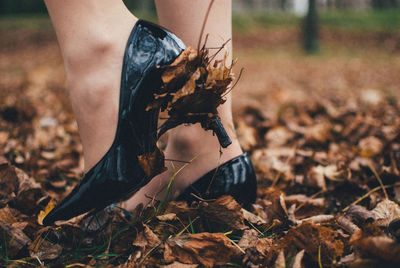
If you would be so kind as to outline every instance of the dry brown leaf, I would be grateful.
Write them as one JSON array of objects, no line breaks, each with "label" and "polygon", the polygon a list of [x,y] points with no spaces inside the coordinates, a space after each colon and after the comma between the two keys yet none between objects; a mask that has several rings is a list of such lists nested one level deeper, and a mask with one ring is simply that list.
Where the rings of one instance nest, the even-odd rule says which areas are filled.
[{"label": "dry brown leaf", "polygon": [[111,219],[110,213],[105,209],[104,209],[95,213],[91,213],[86,215],[79,221],[79,225],[81,229],[88,233],[94,233],[102,231],[108,224]]},{"label": "dry brown leaf", "polygon": [[178,262],[174,261],[176,262],[172,262],[174,263],[167,265],[161,267],[165,268],[196,268],[199,266],[196,264],[186,264]]},{"label": "dry brown leaf", "polygon": [[160,239],[151,231],[147,225],[143,225],[144,228],[142,232],[139,233],[135,240],[132,244],[135,246],[140,248],[141,250],[150,249],[160,244]]},{"label": "dry brown leaf", "polygon": [[400,245],[394,240],[384,235],[378,236],[364,236],[363,232],[360,230],[353,235],[350,240],[350,243],[356,246],[363,251],[373,256],[380,258],[384,260],[393,262],[400,263]]},{"label": "dry brown leaf", "polygon": [[54,244],[49,241],[44,239],[40,236],[38,236],[29,246],[29,250],[31,258],[36,258],[40,260],[49,260],[56,259],[61,253],[63,248],[58,244]]},{"label": "dry brown leaf", "polygon": [[38,225],[43,225],[43,220],[47,215],[55,206],[55,202],[52,198],[46,206],[44,210],[40,211],[38,216],[37,221],[40,224]]},{"label": "dry brown leaf", "polygon": [[326,183],[324,173],[325,173],[325,169],[323,166],[319,165],[317,166],[315,166],[310,169],[307,175],[307,179],[306,181],[308,186],[313,187],[319,188],[323,190],[324,192],[327,188],[326,187]]},{"label": "dry brown leaf", "polygon": [[294,138],[295,135],[286,128],[282,126],[278,126],[278,127],[273,128],[267,132],[265,136],[265,140],[267,141],[268,145],[269,148],[276,147],[281,147],[287,144],[290,140]]},{"label": "dry brown leaf", "polygon": [[330,138],[331,140],[331,134],[332,124],[329,122],[323,122],[314,124],[311,126],[306,128],[304,135],[307,143],[326,143]]},{"label": "dry brown leaf", "polygon": [[138,160],[139,163],[148,178],[151,178],[159,174],[160,174],[166,170],[166,168],[164,164],[164,155],[156,146],[156,149],[152,152],[137,156]]},{"label": "dry brown leaf", "polygon": [[260,171],[267,179],[272,180],[278,176],[282,180],[286,181],[294,179],[292,164],[288,163],[288,159],[291,159],[294,155],[294,150],[291,148],[281,148],[275,148],[271,150],[261,149],[255,150],[251,156],[252,161],[254,166],[256,170]]},{"label": "dry brown leaf", "polygon": [[273,240],[269,238],[261,238],[263,239],[258,239],[256,243],[256,250],[261,254],[264,256],[267,256],[268,253],[272,251],[273,244]]},{"label": "dry brown leaf", "polygon": [[16,201],[18,209],[23,212],[28,214],[34,212],[38,210],[37,201],[44,195],[42,189],[41,185],[31,178],[23,171],[21,169],[15,168],[16,173],[18,177],[19,183]]},{"label": "dry brown leaf", "polygon": [[240,241],[239,239],[238,245],[239,247],[244,249],[255,246],[258,240],[258,236],[259,234],[256,230],[252,229],[246,229],[245,231],[244,229],[243,236],[242,234]]},{"label": "dry brown leaf", "polygon": [[232,196],[223,196],[212,202],[201,202],[201,213],[207,218],[213,221],[225,224],[226,225],[235,230],[242,230],[246,228],[244,224],[244,219],[243,214],[241,210],[241,206],[237,202]]},{"label": "dry brown leaf", "polygon": [[400,218],[400,206],[396,203],[392,201],[388,200],[385,200],[381,202],[371,211],[375,216],[376,224],[379,226],[386,227],[390,224],[389,223],[395,219]]},{"label": "dry brown leaf", "polygon": [[178,219],[175,213],[170,213],[162,215],[157,215],[156,218],[161,221],[173,221]]},{"label": "dry brown leaf", "polygon": [[364,207],[363,206],[351,204],[349,207],[348,211],[346,213],[346,217],[349,218],[357,224],[359,225],[363,225],[366,223],[374,221],[376,217],[376,215],[374,212],[370,211]]},{"label": "dry brown leaf", "polygon": [[15,222],[17,222],[17,217],[16,219],[17,213],[17,211],[6,206],[6,207],[0,209],[0,223],[7,224],[11,224]]},{"label": "dry brown leaf", "polygon": [[19,183],[17,175],[15,169],[4,157],[0,156],[0,197],[1,199],[5,199],[5,203],[9,200],[15,197],[15,192],[17,191]]},{"label": "dry brown leaf", "polygon": [[237,254],[237,248],[233,246],[228,238],[223,233],[200,233],[196,234],[190,234],[168,239],[166,242],[165,247],[164,258],[166,262],[170,262],[177,261],[188,264],[200,264],[207,267],[212,267],[216,265],[224,265],[231,260],[231,258]]},{"label": "dry brown leaf", "polygon": [[279,253],[277,258],[273,266],[273,268],[286,268],[286,262],[284,252],[282,249]]},{"label": "dry brown leaf", "polygon": [[289,205],[296,204],[297,207],[301,205],[301,206],[305,207],[309,206],[315,208],[313,209],[320,208],[324,208],[325,204],[325,199],[323,198],[311,198],[303,194],[295,194],[297,195],[293,195],[285,196],[285,202]]},{"label": "dry brown leaf", "polygon": [[239,141],[241,146],[244,151],[248,151],[252,148],[256,146],[258,142],[257,137],[258,133],[257,130],[253,127],[247,125],[243,120],[239,120],[237,123],[236,130]]},{"label": "dry brown leaf", "polygon": [[286,205],[284,201],[284,196],[283,192],[273,186],[263,190],[263,195],[265,195],[265,198],[260,201],[264,204],[265,210],[267,214],[267,219],[264,219],[270,224],[275,220],[279,220],[279,221],[287,224],[289,220],[288,217],[288,211],[286,207]]},{"label": "dry brown leaf", "polygon": [[288,245],[294,245],[300,249],[304,249],[309,256],[315,261],[318,261],[319,250],[322,260],[322,264],[326,265],[330,263],[334,260],[342,255],[344,249],[344,245],[338,233],[332,229],[314,224],[308,221],[309,222],[304,222],[300,225],[296,227],[289,230],[287,235],[284,239]]},{"label": "dry brown leaf", "polygon": [[189,124],[200,123],[205,130],[213,130],[217,135],[222,147],[227,147],[231,142],[225,131],[219,131],[221,123],[218,114],[217,107],[226,101],[223,96],[233,79],[231,68],[226,66],[225,60],[219,61],[215,61],[214,64],[210,64],[211,60],[208,55],[208,51],[204,49],[198,51],[188,47],[171,65],[162,67],[163,69],[162,79],[164,83],[159,91],[154,97],[154,101],[148,105],[147,109],[159,108],[163,111],[167,110],[169,118],[160,126],[158,136],[162,135],[168,130],[182,124]]},{"label": "dry brown leaf", "polygon": [[30,238],[22,231],[20,229],[13,227],[9,224],[6,224],[0,223],[0,230],[3,234],[4,235],[7,248],[7,253],[9,258],[13,258],[17,256],[19,252],[27,247],[31,242]]},{"label": "dry brown leaf", "polygon": [[265,220],[258,216],[250,212],[245,209],[242,208],[241,210],[243,214],[244,219],[254,225],[259,226],[257,225],[262,225],[268,223]]},{"label": "dry brown leaf", "polygon": [[303,266],[302,262],[305,252],[304,248],[303,250],[299,251],[295,256],[291,265],[291,268],[304,268],[304,264]]},{"label": "dry brown leaf", "polygon": [[369,158],[381,153],[381,152],[383,148],[383,144],[381,140],[373,136],[371,136],[360,140],[360,141],[358,145],[360,152],[360,156],[363,157]]}]

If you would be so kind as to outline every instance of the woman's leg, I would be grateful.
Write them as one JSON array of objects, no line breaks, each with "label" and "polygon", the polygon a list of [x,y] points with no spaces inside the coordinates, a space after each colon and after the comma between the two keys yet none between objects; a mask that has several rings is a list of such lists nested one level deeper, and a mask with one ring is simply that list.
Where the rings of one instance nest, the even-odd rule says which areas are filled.
[{"label": "woman's leg", "polygon": [[[199,124],[187,126],[180,126],[168,132],[168,141],[165,155],[167,159],[171,159],[189,161],[197,156],[197,158],[180,172],[176,178],[174,184],[174,190],[179,190],[183,189],[209,171],[221,164],[241,154],[242,152],[234,130],[232,118],[231,103],[231,95],[228,94],[226,102],[218,109],[224,126],[232,140],[232,144],[228,148],[222,149],[222,153],[220,156],[220,147],[216,136],[213,136],[211,131],[206,132],[201,128]],[[175,33],[178,37],[182,39],[186,45],[197,48],[199,38],[201,34],[201,29],[211,0],[156,0],[156,4],[159,17],[160,24]],[[202,45],[207,34],[208,36],[206,46],[211,48],[220,47],[227,41],[232,39],[231,28],[231,0],[216,0],[210,12],[204,32]],[[171,162],[167,160],[166,164],[168,171],[156,177],[123,205],[128,210],[134,209],[139,203],[147,204],[149,197],[153,197],[170,179],[174,171],[178,170],[183,164],[178,162]],[[232,54],[232,43],[230,42],[225,46],[228,53],[228,63],[230,63]],[[223,59],[225,51],[221,51],[216,59]],[[216,49],[212,49],[211,53],[216,52]]]},{"label": "woman's leg", "polygon": [[105,153],[111,145],[114,138],[118,118],[119,96],[122,63],[126,42],[134,24],[137,20],[127,9],[121,0],[45,0],[46,5],[56,32],[64,61],[67,77],[67,86],[76,119],[78,123],[80,135],[83,146],[85,165],[85,170],[90,169]]}]

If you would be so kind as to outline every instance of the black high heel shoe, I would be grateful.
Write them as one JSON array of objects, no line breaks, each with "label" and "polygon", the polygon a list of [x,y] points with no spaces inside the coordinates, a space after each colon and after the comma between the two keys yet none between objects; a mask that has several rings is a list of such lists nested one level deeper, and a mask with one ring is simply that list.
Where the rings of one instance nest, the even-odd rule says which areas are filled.
[{"label": "black high heel shoe", "polygon": [[242,154],[226,162],[215,169],[209,172],[197,180],[178,195],[179,196],[175,199],[179,201],[184,200],[191,204],[194,200],[204,199],[215,199],[223,195],[230,195],[240,204],[245,208],[249,208],[251,204],[255,203],[257,192],[257,182],[253,167],[250,159],[246,153]]},{"label": "black high heel shoe", "polygon": [[128,40],[123,61],[119,106],[119,114],[117,128],[114,140],[110,148],[98,163],[86,173],[79,185],[75,187],[71,193],[46,216],[43,221],[43,225],[51,225],[58,220],[66,220],[84,213],[101,209],[112,203],[117,202],[128,197],[149,182],[157,174],[150,174],[143,169],[138,158],[144,155],[156,152],[158,109],[152,109],[146,112],[146,107],[153,97],[154,91],[162,85],[160,66],[168,65],[179,56],[185,48],[183,42],[170,32],[154,24],[140,20],[135,25]]}]

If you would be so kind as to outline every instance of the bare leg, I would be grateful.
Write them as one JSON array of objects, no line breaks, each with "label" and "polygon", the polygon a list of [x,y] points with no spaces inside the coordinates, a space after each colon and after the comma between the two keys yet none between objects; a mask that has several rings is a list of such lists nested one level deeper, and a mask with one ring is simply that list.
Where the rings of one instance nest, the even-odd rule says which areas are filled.
[{"label": "bare leg", "polygon": [[[205,132],[198,124],[190,126],[180,126],[170,131],[168,137],[168,143],[165,154],[167,159],[172,159],[188,161],[197,156],[195,160],[180,172],[176,178],[174,184],[174,190],[178,190],[183,189],[200,177],[217,166],[241,154],[242,151],[236,136],[233,125],[231,107],[231,97],[229,94],[227,102],[221,106],[219,110],[223,124],[227,131],[233,142],[228,148],[222,150],[222,155],[220,155],[220,147],[217,138],[209,131]],[[205,17],[211,0],[156,0],[157,9],[159,17],[160,24],[173,32],[188,45],[196,49]],[[211,10],[205,29],[203,40],[208,33],[207,47],[220,47],[232,37],[231,30],[231,0],[216,0]],[[144,187],[127,202],[123,205],[126,209],[131,210],[135,208],[140,202],[146,204],[150,201],[148,197],[153,197],[169,180],[174,172],[184,164],[177,162],[172,163],[167,160],[166,164],[168,171],[154,178],[149,184]],[[228,61],[230,62],[232,53],[231,41],[225,46],[229,55]],[[219,59],[224,58],[224,52],[219,54]]]},{"label": "bare leg", "polygon": [[119,96],[122,63],[126,42],[133,26],[137,20],[126,8],[121,0],[45,0],[59,43],[64,61],[67,77],[67,86],[73,108],[78,124],[83,147],[86,171],[99,161],[111,145],[115,135],[118,116]]}]

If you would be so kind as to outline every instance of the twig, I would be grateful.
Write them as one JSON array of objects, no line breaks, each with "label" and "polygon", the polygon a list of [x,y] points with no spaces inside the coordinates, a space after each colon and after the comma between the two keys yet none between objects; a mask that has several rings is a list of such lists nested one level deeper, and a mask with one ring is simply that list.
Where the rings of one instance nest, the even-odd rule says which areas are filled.
[{"label": "twig", "polygon": [[233,245],[239,249],[243,254],[246,254],[246,252],[236,243],[231,239],[228,237],[227,237]]},{"label": "twig", "polygon": [[372,171],[376,177],[381,186],[382,189],[385,196],[385,199],[389,199],[388,195],[386,191],[383,183],[382,180],[376,170],[370,162],[369,161],[368,166]]},{"label": "twig", "polygon": [[149,250],[143,257],[139,264],[139,267],[141,267],[141,266],[148,256],[157,248],[163,243],[161,242],[159,242],[159,243]]},{"label": "twig", "polygon": [[[379,190],[383,187],[384,188],[390,188],[395,186],[399,186],[400,184],[400,183],[395,183],[395,184],[383,186],[378,186],[374,188],[362,196],[352,203],[350,204],[353,205],[354,205],[360,202],[371,194]],[[346,212],[349,209],[350,205],[346,207],[342,210],[342,212]]]},{"label": "twig", "polygon": [[199,52],[200,49],[200,46],[201,42],[204,32],[207,21],[213,4],[214,4],[215,0],[211,0],[210,4],[209,6],[204,20],[203,23],[199,39],[197,48]]},{"label": "twig", "polygon": [[182,160],[170,159],[166,158],[163,160],[167,161],[176,162],[182,163],[186,163],[189,164],[190,162],[191,161],[186,161]]},{"label": "twig", "polygon": [[190,221],[192,222],[187,225],[183,227],[185,228],[182,230],[177,234],[174,236],[176,237],[180,236],[184,231],[188,230],[189,226],[194,223],[194,222],[200,218],[200,217],[197,216],[193,221]]},{"label": "twig", "polygon": [[[223,43],[221,47],[217,48],[215,48],[213,49],[218,49],[216,53],[212,56],[210,57],[208,61],[209,61],[208,64],[210,64],[213,60],[222,50],[227,44],[228,43],[232,40],[230,39],[229,39]],[[226,63],[225,60],[224,63]],[[209,47],[208,49],[210,49]]]},{"label": "twig", "polygon": [[245,68],[241,68],[240,73],[239,71],[239,75],[235,82],[227,92],[226,92],[221,96],[224,97],[232,91],[235,86],[236,86],[240,79],[243,73],[244,69]]}]

